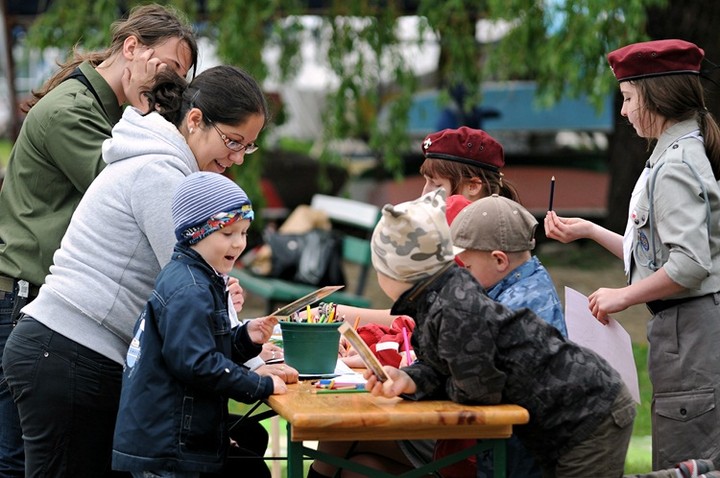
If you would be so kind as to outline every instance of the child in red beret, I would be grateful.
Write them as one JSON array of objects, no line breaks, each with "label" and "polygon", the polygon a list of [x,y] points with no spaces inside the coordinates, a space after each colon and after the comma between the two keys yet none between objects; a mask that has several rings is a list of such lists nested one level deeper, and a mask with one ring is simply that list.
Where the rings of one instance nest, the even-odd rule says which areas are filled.
[{"label": "child in red beret", "polygon": [[653,469],[666,468],[687,458],[705,458],[720,463],[720,308],[720,128],[705,104],[703,87],[700,80],[704,51],[693,43],[675,39],[632,44],[611,52],[607,59],[618,81],[623,100],[621,112],[639,135],[656,144],[630,198],[629,219],[623,236],[583,219],[559,217],[550,210],[545,219],[546,236],[565,243],[583,238],[592,239],[623,260],[629,285],[621,288],[601,288],[589,296],[592,314],[606,324],[608,315],[624,310],[633,305],[645,303],[653,315],[648,325],[649,354],[648,365],[653,388],[652,415]]},{"label": "child in red beret", "polygon": [[427,135],[421,146],[425,159],[420,168],[420,174],[424,176],[425,182],[422,195],[441,187],[445,189],[448,195],[461,195],[471,201],[494,194],[510,198],[519,202],[519,197],[516,188],[504,178],[501,169],[505,165],[503,148],[501,144],[484,131],[463,126],[457,129],[446,129]]}]

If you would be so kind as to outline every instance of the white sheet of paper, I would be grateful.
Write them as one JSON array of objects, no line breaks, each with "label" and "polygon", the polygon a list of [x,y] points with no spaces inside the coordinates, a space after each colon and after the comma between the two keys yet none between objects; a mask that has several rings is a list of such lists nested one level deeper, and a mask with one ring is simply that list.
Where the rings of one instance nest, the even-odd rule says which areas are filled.
[{"label": "white sheet of paper", "polygon": [[616,320],[609,318],[609,325],[604,325],[594,318],[589,309],[589,301],[587,297],[571,288],[565,286],[565,317],[569,339],[578,344],[592,350],[600,355],[618,371],[636,402],[640,404],[640,397],[637,370],[634,360],[630,335]]},{"label": "white sheet of paper", "polygon": [[360,375],[362,378],[362,374],[360,374],[356,372],[345,363],[345,362],[340,359],[338,359],[336,364],[335,373],[339,375]]}]

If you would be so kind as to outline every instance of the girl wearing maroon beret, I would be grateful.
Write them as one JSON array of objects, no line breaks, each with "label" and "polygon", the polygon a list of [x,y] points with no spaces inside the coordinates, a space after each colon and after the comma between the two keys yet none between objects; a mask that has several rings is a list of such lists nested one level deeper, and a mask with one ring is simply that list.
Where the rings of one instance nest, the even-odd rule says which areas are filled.
[{"label": "girl wearing maroon beret", "polygon": [[495,194],[520,202],[516,188],[504,178],[500,170],[505,164],[503,146],[484,131],[463,126],[457,129],[446,129],[427,135],[421,146],[425,161],[421,164],[420,173],[425,179],[422,195],[442,187],[447,191],[448,196],[461,195],[472,201]]},{"label": "girl wearing maroon beret", "polygon": [[718,466],[720,458],[720,292],[720,127],[706,108],[700,77],[700,66],[705,52],[694,44],[680,40],[661,40],[628,45],[609,54],[608,59],[623,96],[622,113],[640,136],[656,144],[631,196],[627,228],[624,237],[581,218],[562,218],[549,210],[545,219],[546,236],[565,243],[582,238],[592,239],[623,260],[629,285],[618,289],[601,288],[590,295],[590,310],[599,321],[607,323],[609,315],[644,302],[653,315],[648,325],[649,354],[648,365],[653,388],[652,417],[653,469],[666,468],[689,458],[712,459]]}]

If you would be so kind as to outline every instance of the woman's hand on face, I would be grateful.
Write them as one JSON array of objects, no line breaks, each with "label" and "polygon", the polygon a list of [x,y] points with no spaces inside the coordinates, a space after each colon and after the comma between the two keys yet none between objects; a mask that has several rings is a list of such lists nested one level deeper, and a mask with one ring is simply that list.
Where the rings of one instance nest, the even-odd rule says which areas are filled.
[{"label": "woman's hand on face", "polygon": [[140,94],[141,89],[151,86],[157,73],[168,66],[159,59],[153,57],[154,49],[150,48],[142,50],[137,50],[129,64],[124,68],[122,80],[122,87],[126,98],[126,102],[144,112],[148,112],[149,106],[147,98]]},{"label": "woman's hand on face", "polygon": [[255,372],[262,376],[271,376],[278,377],[285,383],[296,383],[299,378],[299,374],[297,370],[285,364],[267,364],[257,368]]}]

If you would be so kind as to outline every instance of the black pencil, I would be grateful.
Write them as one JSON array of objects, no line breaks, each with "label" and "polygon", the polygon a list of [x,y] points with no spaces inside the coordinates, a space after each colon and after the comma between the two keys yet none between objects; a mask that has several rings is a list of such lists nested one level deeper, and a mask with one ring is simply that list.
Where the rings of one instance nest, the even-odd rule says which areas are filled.
[{"label": "black pencil", "polygon": [[553,176],[551,177],[550,192],[549,206],[548,210],[551,211],[553,210],[554,190],[555,188],[555,177]]}]

